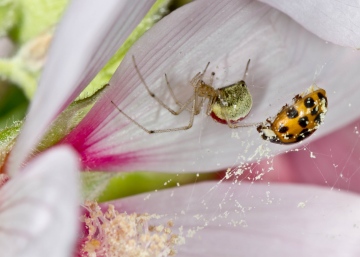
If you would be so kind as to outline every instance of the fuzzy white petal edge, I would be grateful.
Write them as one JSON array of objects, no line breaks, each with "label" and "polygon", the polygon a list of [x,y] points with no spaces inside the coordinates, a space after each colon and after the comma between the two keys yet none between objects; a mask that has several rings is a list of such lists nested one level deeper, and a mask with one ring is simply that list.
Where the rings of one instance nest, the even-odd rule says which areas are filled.
[{"label": "fuzzy white petal edge", "polygon": [[79,226],[79,177],[79,167],[78,158],[75,152],[70,148],[66,146],[61,146],[49,150],[43,153],[30,162],[24,169],[9,180],[0,190],[1,194],[0,211],[0,239],[1,255],[9,257],[13,256],[32,257],[46,257],[50,256],[59,257],[70,256],[74,249],[76,239]]}]

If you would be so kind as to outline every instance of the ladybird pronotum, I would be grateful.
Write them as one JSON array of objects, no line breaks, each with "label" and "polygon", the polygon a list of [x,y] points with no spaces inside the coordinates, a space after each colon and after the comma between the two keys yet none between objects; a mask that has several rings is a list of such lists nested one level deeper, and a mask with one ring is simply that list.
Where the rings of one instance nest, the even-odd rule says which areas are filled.
[{"label": "ladybird pronotum", "polygon": [[320,88],[315,85],[313,85],[300,95],[297,95],[293,98],[294,102],[292,105],[285,105],[276,116],[273,120],[268,119],[266,123],[262,124],[257,127],[258,132],[261,134],[262,138],[271,142],[281,144],[290,144],[298,142],[308,137],[316,131],[318,127],[322,124],[327,110],[327,104],[328,104],[325,90]]}]

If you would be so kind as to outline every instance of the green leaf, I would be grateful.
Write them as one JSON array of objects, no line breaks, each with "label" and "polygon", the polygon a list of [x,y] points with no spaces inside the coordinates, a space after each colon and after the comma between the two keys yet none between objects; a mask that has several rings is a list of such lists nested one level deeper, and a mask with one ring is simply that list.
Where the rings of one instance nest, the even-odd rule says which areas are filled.
[{"label": "green leaf", "polygon": [[15,4],[16,21],[10,32],[10,35],[13,41],[18,44],[22,44],[26,42],[40,34],[43,33],[52,28],[57,24],[61,17],[65,8],[68,4],[68,0],[12,0],[14,6]]},{"label": "green leaf", "polygon": [[85,200],[96,200],[100,202],[103,202],[146,192],[152,192],[164,189],[210,180],[217,180],[218,178],[217,173],[181,173],[177,174],[171,173],[149,172],[122,172],[118,173],[112,172],[83,172],[81,175],[83,187],[84,197]]},{"label": "green leaf", "polygon": [[110,181],[113,177],[117,175],[117,173],[111,172],[83,172],[81,173],[82,195],[84,200],[89,200],[94,201],[98,199],[100,195],[102,195],[104,190],[106,189]]},{"label": "green leaf", "polygon": [[13,28],[16,23],[17,18],[16,14],[16,5],[14,1],[10,0],[0,0],[0,37],[3,36],[7,35],[7,32],[12,28]]},{"label": "green leaf", "polygon": [[19,49],[14,57],[10,59],[0,59],[0,75],[3,80],[6,80],[22,88],[28,99],[31,99],[37,86],[38,79],[44,63],[47,53],[48,47],[51,41],[54,31],[56,25],[60,19],[63,12],[69,0],[0,0],[0,36],[6,36],[10,38],[15,46]]},{"label": "green leaf", "polygon": [[157,0],[141,22],[131,34],[120,48],[104,67],[93,80],[85,89],[80,95],[77,99],[81,99],[89,96],[94,92],[101,88],[110,81],[111,77],[115,72],[124,57],[133,44],[148,30],[159,20],[168,13],[167,7],[169,4],[170,0]]},{"label": "green leaf", "polygon": [[19,134],[22,123],[23,122],[14,122],[14,124],[9,127],[0,130],[0,167],[3,167],[4,163],[14,144],[17,136]]},{"label": "green leaf", "polygon": [[56,144],[67,135],[68,135],[73,128],[78,125],[78,124],[84,117],[92,107],[98,99],[103,91],[102,89],[96,92],[90,97],[80,100],[76,101],[69,105],[69,107],[60,114],[50,127],[50,128],[43,138],[41,142],[35,151],[43,151],[48,148]]}]

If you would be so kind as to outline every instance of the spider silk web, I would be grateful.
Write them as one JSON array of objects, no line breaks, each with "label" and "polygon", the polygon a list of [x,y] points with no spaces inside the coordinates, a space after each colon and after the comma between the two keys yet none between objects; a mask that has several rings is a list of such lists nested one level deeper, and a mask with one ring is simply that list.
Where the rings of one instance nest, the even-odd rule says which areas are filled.
[{"label": "spider silk web", "polygon": [[[202,240],[211,240],[206,237],[207,232],[216,229],[234,229],[233,236],[244,240],[250,234],[259,232],[254,227],[253,216],[259,216],[259,210],[266,217],[267,207],[276,205],[280,208],[284,202],[289,201],[286,197],[285,193],[273,192],[273,186],[281,184],[290,190],[295,185],[318,186],[329,191],[359,192],[360,188],[357,183],[360,179],[360,155],[359,132],[360,121],[356,121],[344,127],[312,142],[303,144],[285,153],[276,155],[268,149],[266,140],[254,153],[251,162],[246,161],[241,155],[234,161],[234,165],[221,173],[222,177],[217,181],[207,182],[208,186],[198,188],[205,183],[201,181],[202,173],[197,173],[193,184],[183,186],[179,183],[177,188],[158,190],[143,195],[143,203],[155,212],[156,205],[164,203],[170,200],[169,207],[169,212],[164,214],[159,220],[153,221],[156,225],[170,221],[174,223],[173,231],[183,239],[182,243],[189,244],[195,243],[206,246]],[[291,200],[295,212],[302,212],[308,204],[318,203],[317,195]],[[180,256],[191,256],[192,252],[183,251],[180,245],[177,251]],[[186,200],[176,203],[177,195],[186,195]],[[265,218],[264,228],[261,233],[271,233],[271,227],[268,231]],[[156,196],[159,192],[164,194],[159,200]],[[259,191],[257,185],[267,185]],[[222,253],[227,254],[226,249],[222,249]],[[167,180],[164,185],[171,181]],[[212,240],[222,240],[216,238]]]}]

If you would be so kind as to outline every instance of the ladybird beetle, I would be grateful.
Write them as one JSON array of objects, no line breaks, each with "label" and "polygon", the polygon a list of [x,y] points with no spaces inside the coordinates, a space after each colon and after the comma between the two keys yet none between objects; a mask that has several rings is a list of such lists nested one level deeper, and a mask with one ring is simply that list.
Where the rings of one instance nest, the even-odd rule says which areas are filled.
[{"label": "ladybird beetle", "polygon": [[266,124],[259,125],[257,128],[258,132],[261,134],[262,138],[271,142],[281,144],[290,144],[298,142],[310,136],[323,123],[325,115],[327,111],[327,104],[328,104],[325,90],[320,88],[315,85],[311,85],[308,89],[300,95],[296,95],[293,99],[294,102],[291,106],[285,104],[273,120],[267,119]]}]

